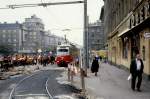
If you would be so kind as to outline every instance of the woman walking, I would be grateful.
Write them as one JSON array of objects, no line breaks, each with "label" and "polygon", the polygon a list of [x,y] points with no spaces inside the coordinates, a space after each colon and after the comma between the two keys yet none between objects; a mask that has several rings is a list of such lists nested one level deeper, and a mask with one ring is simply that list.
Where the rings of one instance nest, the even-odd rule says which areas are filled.
[{"label": "woman walking", "polygon": [[93,60],[91,68],[92,73],[95,73],[95,76],[97,76],[97,73],[99,69],[99,64],[97,59],[96,56]]}]

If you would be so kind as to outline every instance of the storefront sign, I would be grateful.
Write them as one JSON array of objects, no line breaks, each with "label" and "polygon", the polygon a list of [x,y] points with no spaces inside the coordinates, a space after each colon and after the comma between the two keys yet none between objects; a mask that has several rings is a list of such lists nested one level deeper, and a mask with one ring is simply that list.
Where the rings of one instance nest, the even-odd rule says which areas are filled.
[{"label": "storefront sign", "polygon": [[150,33],[145,33],[144,36],[146,39],[150,39]]}]

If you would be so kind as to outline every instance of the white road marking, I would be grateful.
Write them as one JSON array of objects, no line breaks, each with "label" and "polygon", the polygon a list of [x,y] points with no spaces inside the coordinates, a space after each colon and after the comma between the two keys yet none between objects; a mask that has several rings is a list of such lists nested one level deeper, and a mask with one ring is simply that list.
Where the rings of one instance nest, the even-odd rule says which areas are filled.
[{"label": "white road marking", "polygon": [[50,93],[48,89],[48,85],[49,77],[46,82],[46,86],[45,84],[46,88],[46,90],[50,98],[50,99],[54,99]]}]

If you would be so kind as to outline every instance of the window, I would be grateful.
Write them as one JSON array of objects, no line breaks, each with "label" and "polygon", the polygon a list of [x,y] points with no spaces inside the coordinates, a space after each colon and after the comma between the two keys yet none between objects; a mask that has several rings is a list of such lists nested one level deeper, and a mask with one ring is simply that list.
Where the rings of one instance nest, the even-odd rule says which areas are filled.
[{"label": "window", "polygon": [[6,36],[5,34],[2,35],[4,39]]},{"label": "window", "polygon": [[140,11],[137,15],[138,19],[138,23],[140,23]]},{"label": "window", "polygon": [[4,34],[6,31],[7,30],[3,30]]},{"label": "window", "polygon": [[11,39],[8,39],[8,42],[11,42]]},{"label": "window", "polygon": [[14,39],[14,43],[15,42],[18,40]]},{"label": "window", "polygon": [[58,49],[59,52],[68,52],[68,49]]},{"label": "window", "polygon": [[149,1],[148,8],[148,16],[150,13],[150,3]]},{"label": "window", "polygon": [[141,10],[141,16],[142,22],[145,18],[145,8],[144,6]]},{"label": "window", "polygon": [[100,32],[100,29],[98,27],[97,32]]},{"label": "window", "polygon": [[5,40],[5,39],[3,39],[2,41],[4,44]]},{"label": "window", "polygon": [[142,51],[143,57],[144,62],[145,60],[145,46],[143,46]]},{"label": "window", "polygon": [[36,36],[33,36],[33,39],[36,39]]},{"label": "window", "polygon": [[134,19],[133,24],[134,27],[136,24],[136,17],[137,16],[133,15]]},{"label": "window", "polygon": [[18,30],[13,30],[14,33],[18,32],[16,31]]},{"label": "window", "polygon": [[132,28],[132,19],[130,19],[130,23],[129,28]]},{"label": "window", "polygon": [[15,51],[17,51],[17,49],[15,48],[12,49]]},{"label": "window", "polygon": [[126,36],[124,39],[123,37],[123,58],[127,59],[128,58],[128,54],[129,44],[129,40]]},{"label": "window", "polygon": [[93,30],[92,28],[91,32],[95,32],[94,28]]},{"label": "window", "polygon": [[92,34],[91,37],[94,37],[94,34]]},{"label": "window", "polygon": [[13,44],[14,47],[16,47],[16,44]]},{"label": "window", "polygon": [[33,32],[34,37],[36,34],[36,32]]}]

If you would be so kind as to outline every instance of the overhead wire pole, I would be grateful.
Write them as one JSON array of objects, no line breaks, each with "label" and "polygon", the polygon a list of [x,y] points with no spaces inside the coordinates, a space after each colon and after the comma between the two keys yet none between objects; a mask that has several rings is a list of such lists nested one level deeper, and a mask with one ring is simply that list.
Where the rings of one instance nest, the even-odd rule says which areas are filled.
[{"label": "overhead wire pole", "polygon": [[84,77],[87,76],[87,72],[88,62],[88,35],[87,28],[88,30],[87,25],[87,0],[84,0],[84,24],[83,39],[83,61],[82,65],[83,65],[81,68],[81,84],[83,93],[85,96],[85,90],[86,92],[85,87],[85,81]]}]

